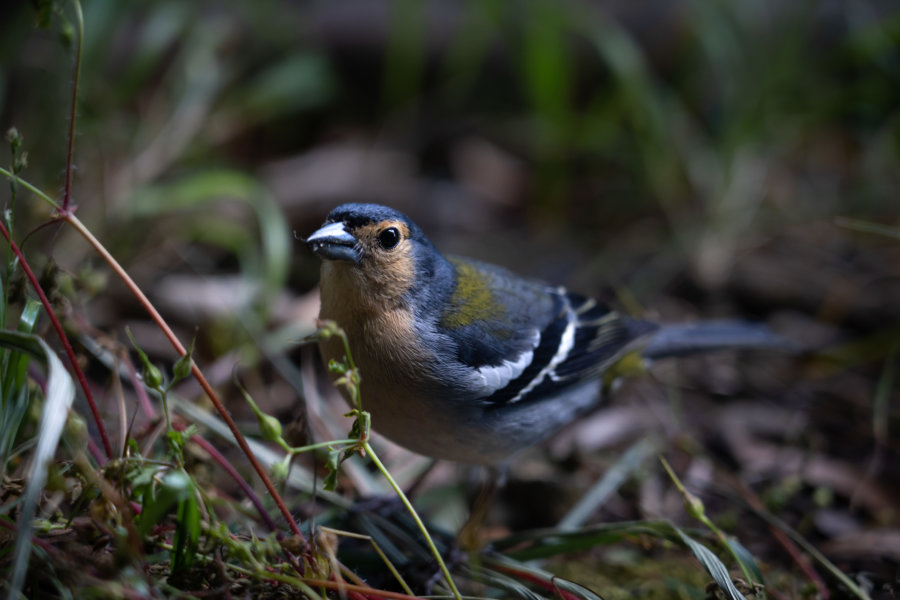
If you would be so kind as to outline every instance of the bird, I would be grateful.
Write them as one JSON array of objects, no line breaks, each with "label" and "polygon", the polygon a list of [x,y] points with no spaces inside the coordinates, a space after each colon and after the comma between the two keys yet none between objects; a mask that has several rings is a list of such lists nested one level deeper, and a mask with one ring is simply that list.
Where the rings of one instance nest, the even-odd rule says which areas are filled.
[{"label": "bird", "polygon": [[[359,374],[362,408],[371,414],[372,429],[411,451],[433,458],[492,467],[508,465],[522,451],[542,441],[598,404],[617,365],[635,355],[644,361],[725,348],[785,348],[785,339],[759,324],[745,321],[712,321],[663,325],[622,314],[606,303],[538,280],[522,277],[502,267],[467,258],[442,254],[413,220],[400,211],[379,204],[351,203],[334,207],[321,227],[304,240],[321,261],[319,319],[335,321],[344,331]],[[346,360],[343,344],[338,338],[319,338],[320,353],[325,362]]]}]

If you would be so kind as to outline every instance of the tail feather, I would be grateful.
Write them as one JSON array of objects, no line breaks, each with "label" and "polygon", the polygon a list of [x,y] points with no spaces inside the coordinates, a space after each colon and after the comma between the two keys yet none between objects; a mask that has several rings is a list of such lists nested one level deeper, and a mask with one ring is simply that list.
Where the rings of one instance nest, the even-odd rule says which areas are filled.
[{"label": "tail feather", "polygon": [[728,320],[729,321],[707,321],[695,323],[665,325],[655,332],[651,334],[641,354],[648,359],[657,359],[725,349],[764,349],[790,352],[798,350],[796,345],[789,340],[773,332],[764,326],[753,322]]}]

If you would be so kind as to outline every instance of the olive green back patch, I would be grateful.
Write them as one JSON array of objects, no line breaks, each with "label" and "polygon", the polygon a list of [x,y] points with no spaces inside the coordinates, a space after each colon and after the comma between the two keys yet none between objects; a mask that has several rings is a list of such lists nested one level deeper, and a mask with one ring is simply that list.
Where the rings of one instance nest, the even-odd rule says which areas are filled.
[{"label": "olive green back patch", "polygon": [[505,308],[496,300],[491,292],[489,277],[470,264],[458,259],[450,259],[456,269],[456,285],[448,307],[442,314],[442,325],[447,328],[457,328],[467,326],[477,321],[495,319],[499,318],[505,312]]}]

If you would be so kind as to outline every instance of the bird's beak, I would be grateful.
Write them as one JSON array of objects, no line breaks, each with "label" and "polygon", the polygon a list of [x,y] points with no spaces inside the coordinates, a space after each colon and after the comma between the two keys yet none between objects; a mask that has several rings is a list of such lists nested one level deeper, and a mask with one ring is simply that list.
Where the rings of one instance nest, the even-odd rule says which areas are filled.
[{"label": "bird's beak", "polygon": [[360,251],[357,239],[347,231],[345,224],[341,222],[333,222],[325,225],[316,231],[305,240],[314,253],[327,260],[343,260],[358,263],[360,258]]}]

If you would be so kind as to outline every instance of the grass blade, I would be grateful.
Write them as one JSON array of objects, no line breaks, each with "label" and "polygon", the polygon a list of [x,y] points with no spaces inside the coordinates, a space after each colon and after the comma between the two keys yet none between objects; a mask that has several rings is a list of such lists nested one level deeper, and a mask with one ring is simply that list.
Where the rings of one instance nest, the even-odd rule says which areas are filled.
[{"label": "grass blade", "polygon": [[32,532],[32,518],[36,509],[37,499],[47,479],[47,467],[54,455],[67,418],[68,412],[74,398],[75,388],[71,378],[56,355],[43,340],[34,335],[18,332],[0,331],[0,344],[27,353],[44,364],[48,376],[43,409],[35,454],[28,477],[17,526],[17,536],[8,598],[12,600],[19,597],[24,581],[30,555]]},{"label": "grass blade", "polygon": [[657,445],[649,439],[642,439],[629,448],[619,461],[605,473],[603,477],[558,524],[559,530],[568,531],[577,529],[614,493],[618,490],[631,475],[645,463],[647,459],[657,451]]},{"label": "grass blade", "polygon": [[671,525],[683,542],[688,547],[704,568],[713,578],[716,582],[721,590],[723,590],[731,600],[747,600],[735,586],[731,579],[728,569],[715,554],[703,545],[693,539],[676,526]]}]

